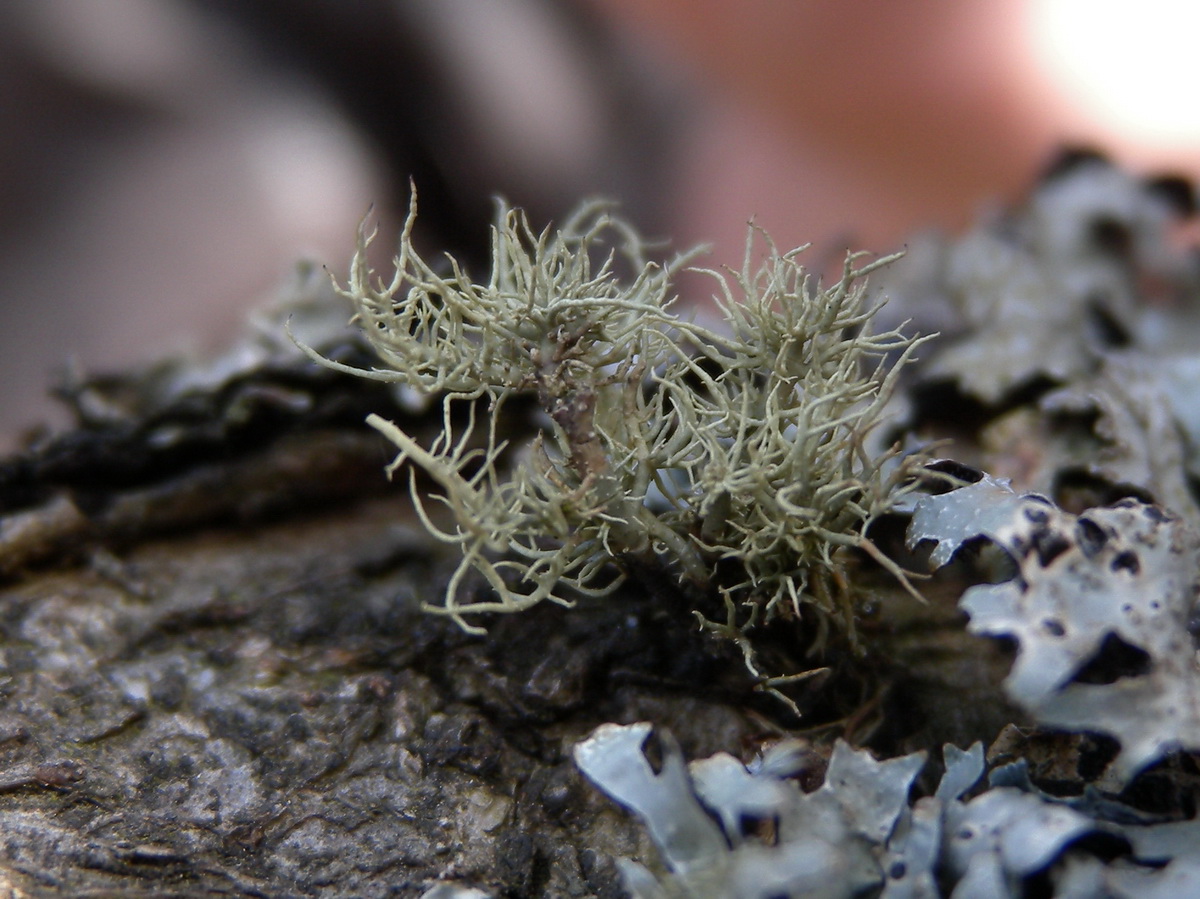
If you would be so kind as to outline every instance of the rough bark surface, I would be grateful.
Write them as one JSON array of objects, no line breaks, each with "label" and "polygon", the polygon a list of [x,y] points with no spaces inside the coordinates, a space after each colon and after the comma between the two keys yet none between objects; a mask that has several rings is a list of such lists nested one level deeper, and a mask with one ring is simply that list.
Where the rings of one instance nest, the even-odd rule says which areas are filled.
[{"label": "rough bark surface", "polygon": [[342,511],[254,527],[218,528],[138,545],[116,557],[103,550],[79,568],[38,573],[0,595],[2,706],[0,713],[0,875],[15,895],[83,895],[98,891],[127,895],[410,896],[447,877],[510,895],[616,895],[611,854],[643,854],[616,811],[584,786],[569,763],[568,747],[601,721],[651,717],[667,724],[698,754],[736,746],[752,730],[747,717],[720,701],[688,696],[685,671],[672,671],[671,647],[645,640],[644,607],[565,612],[553,608],[496,625],[490,638],[473,638],[416,608],[436,582],[436,554],[403,526],[404,503],[384,498]]},{"label": "rough bark surface", "polygon": [[686,628],[661,628],[651,606],[634,596],[588,610],[549,608],[495,623],[488,638],[472,637],[419,608],[439,591],[446,557],[415,524],[403,491],[385,487],[383,441],[360,424],[366,410],[406,417],[385,391],[288,357],[214,379],[201,389],[175,390],[161,371],[74,386],[79,427],[0,464],[0,765],[0,887],[12,896],[416,896],[444,880],[511,896],[613,896],[619,893],[613,855],[653,855],[635,826],[581,780],[569,759],[569,747],[602,721],[650,718],[667,724],[696,754],[737,747],[756,727],[728,689],[722,697],[717,653]]},{"label": "rough bark surface", "polygon": [[[470,636],[419,606],[438,597],[448,571],[446,552],[418,527],[402,489],[385,486],[383,441],[360,424],[366,411],[379,411],[418,433],[431,425],[379,387],[320,369],[287,350],[182,391],[161,371],[72,387],[80,427],[0,464],[0,821],[0,890],[11,896],[419,896],[441,881],[480,888],[495,896],[620,896],[614,856],[656,857],[641,829],[582,779],[570,760],[570,747],[601,723],[649,720],[670,730],[693,759],[724,750],[744,758],[781,729],[783,707],[755,693],[735,647],[699,632],[663,582],[571,610],[550,606],[490,621],[487,637]],[[964,638],[952,591],[921,611],[886,578],[865,578],[864,632],[877,650],[868,660],[844,653],[797,695],[817,756],[840,734],[890,754],[937,739],[987,738],[1013,717],[996,697],[1005,659]],[[785,671],[814,666],[788,631],[768,647]]]}]

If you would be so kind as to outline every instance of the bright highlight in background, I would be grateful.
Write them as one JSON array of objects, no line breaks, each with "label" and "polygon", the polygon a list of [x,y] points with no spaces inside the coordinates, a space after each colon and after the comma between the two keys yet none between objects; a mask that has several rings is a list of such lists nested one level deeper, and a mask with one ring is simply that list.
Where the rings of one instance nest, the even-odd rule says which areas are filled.
[{"label": "bright highlight in background", "polygon": [[1138,4],[1105,0],[1030,0],[1028,9],[1031,37],[1039,62],[1094,125],[1132,139],[1175,146],[1200,142],[1200,104],[1197,97],[1197,52],[1200,48],[1200,4],[1182,0],[1139,0]]}]

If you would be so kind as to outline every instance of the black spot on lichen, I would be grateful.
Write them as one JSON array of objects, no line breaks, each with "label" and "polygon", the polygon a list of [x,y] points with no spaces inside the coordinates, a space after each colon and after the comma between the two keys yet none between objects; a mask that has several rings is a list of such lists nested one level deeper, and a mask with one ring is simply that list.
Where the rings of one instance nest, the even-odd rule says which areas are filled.
[{"label": "black spot on lichen", "polygon": [[1056,531],[1047,529],[1038,531],[1033,535],[1032,548],[1037,554],[1039,564],[1043,567],[1050,565],[1053,561],[1071,548],[1072,544],[1065,536]]},{"label": "black spot on lichen", "polygon": [[1080,517],[1077,522],[1076,529],[1076,542],[1084,556],[1090,559],[1099,554],[1108,540],[1108,535],[1104,529],[1095,522],[1085,517]]},{"label": "black spot on lichen", "polygon": [[1115,634],[1110,633],[1104,639],[1098,651],[1075,675],[1071,680],[1075,683],[1101,685],[1111,684],[1122,678],[1143,676],[1150,672],[1151,658],[1146,651],[1123,640]]},{"label": "black spot on lichen", "polygon": [[1133,575],[1138,574],[1141,568],[1139,559],[1136,553],[1131,550],[1127,550],[1118,554],[1112,561],[1111,565],[1113,572],[1122,571],[1126,571]]}]

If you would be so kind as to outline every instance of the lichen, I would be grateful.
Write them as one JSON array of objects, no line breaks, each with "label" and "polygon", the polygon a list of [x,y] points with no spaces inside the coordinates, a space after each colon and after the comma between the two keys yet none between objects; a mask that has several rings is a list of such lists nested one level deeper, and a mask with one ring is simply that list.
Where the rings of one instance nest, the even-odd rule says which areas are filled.
[{"label": "lichen", "polygon": [[653,733],[651,724],[604,725],[574,748],[576,764],[589,780],[643,822],[660,857],[619,860],[626,887],[634,899],[747,899],[875,896],[881,899],[1014,899],[1033,894],[1070,898],[1196,895],[1200,887],[1200,825],[1195,821],[1160,822],[1118,802],[1045,795],[1030,783],[1021,764],[993,768],[984,785],[985,761],[981,742],[964,751],[950,744],[943,747],[943,773],[934,793],[910,800],[914,782],[926,762],[924,751],[881,761],[838,740],[830,755],[823,785],[806,794],[795,781],[795,741],[776,746],[747,766],[724,753],[687,765],[668,733],[657,733],[663,761],[656,773],[642,748]]},{"label": "lichen", "polygon": [[[667,568],[690,595],[725,596],[731,620],[708,626],[738,639],[753,624],[781,613],[799,617],[808,605],[853,627],[849,601],[836,587],[845,549],[861,547],[902,577],[898,568],[870,545],[864,529],[902,495],[911,465],[888,452],[870,453],[864,443],[881,420],[899,370],[919,342],[896,329],[873,333],[863,278],[891,260],[849,255],[836,282],[826,288],[802,268],[799,249],[781,253],[759,229],[749,229],[744,266],[737,272],[711,272],[725,327],[711,329],[673,311],[673,279],[693,254],[662,263],[648,261],[643,239],[602,204],[585,204],[556,230],[534,231],[521,212],[500,205],[492,233],[490,272],[477,281],[452,258],[439,266],[425,260],[412,245],[417,202],[414,193],[393,275],[387,283],[376,280],[365,259],[373,235],[363,232],[344,293],[356,305],[355,319],[380,356],[380,366],[368,371],[324,363],[443,399],[443,429],[429,446],[378,416],[369,422],[400,449],[388,472],[406,471],[415,505],[429,531],[462,552],[442,601],[428,607],[475,631],[478,613],[517,611],[546,600],[570,606],[580,595],[608,595],[630,571]],[[527,445],[512,445],[501,436],[503,415],[517,396],[533,396],[542,413],[540,433]]]},{"label": "lichen", "polygon": [[931,253],[927,246],[908,275],[911,280],[901,291],[928,305],[929,296],[943,299],[936,312],[929,312],[947,337],[930,356],[921,377],[929,381],[949,380],[966,394],[994,407],[1041,380],[1061,384],[1092,374],[1112,352],[1156,340],[1147,329],[1155,325],[1147,308],[1164,307],[1190,274],[1187,254],[1177,249],[1169,234],[1180,218],[1179,199],[1166,186],[1172,179],[1143,180],[1123,171],[1093,152],[1068,153],[1041,181],[1025,203],[1013,211],[985,216],[966,234]]},{"label": "lichen", "polygon": [[[909,790],[924,761],[923,753],[883,762],[839,742],[831,760],[824,787],[809,795],[803,794],[769,765],[753,773],[730,756],[719,755],[688,767],[668,734],[658,735],[664,752],[661,769],[655,773],[641,749],[653,730],[649,724],[604,725],[573,750],[579,769],[613,799],[634,811],[645,824],[669,871],[662,881],[635,860],[621,862],[626,884],[635,897],[736,897],[758,899],[776,896],[852,897],[878,885],[883,878],[877,857],[906,804]],[[754,822],[771,822],[774,841],[764,841],[753,833]],[[720,827],[706,809],[717,815]]]},{"label": "lichen", "polygon": [[1063,511],[1042,496],[1018,494],[1007,485],[986,476],[977,483],[918,501],[907,538],[912,547],[932,540],[931,564],[944,565],[965,542],[986,539],[1009,555],[1015,567],[1000,583],[976,585],[964,592],[959,605],[970,617],[969,632],[1017,640],[1019,651],[1004,689],[1044,727],[1111,734],[1122,746],[1109,771],[1109,783],[1119,788],[1145,767],[1178,750],[1200,751],[1200,668],[1190,627],[1200,590],[1195,579],[1200,566],[1200,539],[1178,518],[1153,505],[1131,499],[1076,515]]}]

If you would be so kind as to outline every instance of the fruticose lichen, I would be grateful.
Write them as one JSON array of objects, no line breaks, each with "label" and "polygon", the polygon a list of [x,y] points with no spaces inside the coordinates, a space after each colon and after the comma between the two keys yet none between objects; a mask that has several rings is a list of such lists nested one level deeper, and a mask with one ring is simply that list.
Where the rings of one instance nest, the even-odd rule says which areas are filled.
[{"label": "fruticose lichen", "polygon": [[[897,329],[872,332],[873,306],[865,301],[863,277],[891,260],[848,256],[837,282],[825,288],[801,266],[798,250],[780,252],[759,229],[750,229],[742,271],[711,274],[725,326],[711,329],[673,311],[673,279],[692,256],[655,264],[632,228],[599,203],[586,204],[556,230],[533,231],[521,212],[500,206],[491,239],[491,271],[476,280],[453,259],[431,264],[414,248],[415,193],[391,279],[380,283],[367,265],[368,234],[362,233],[345,292],[357,308],[355,319],[380,356],[380,366],[356,374],[409,387],[443,402],[443,430],[429,446],[377,416],[369,422],[400,449],[388,472],[406,471],[418,512],[430,532],[462,551],[441,604],[429,606],[472,631],[477,613],[516,611],[545,600],[570,605],[578,596],[610,594],[631,570],[667,567],[688,592],[726,596],[732,620],[711,626],[738,639],[745,628],[781,613],[800,617],[808,605],[853,625],[849,603],[837,586],[841,552],[860,547],[900,574],[864,537],[867,524],[894,505],[911,467],[892,452],[870,453],[865,446],[917,341]],[[533,397],[542,412],[540,433],[526,445],[512,445],[501,433],[503,414],[518,396]],[[429,480],[444,513],[430,506]]]}]

